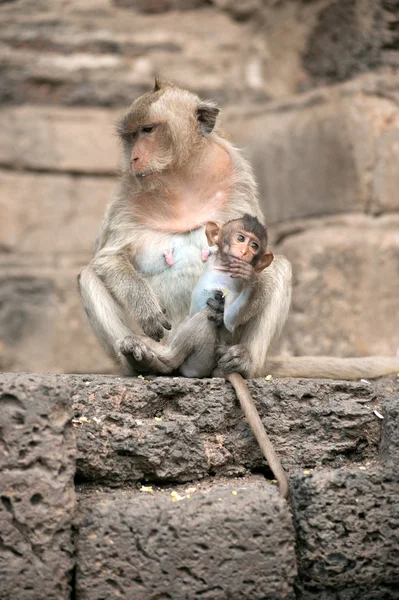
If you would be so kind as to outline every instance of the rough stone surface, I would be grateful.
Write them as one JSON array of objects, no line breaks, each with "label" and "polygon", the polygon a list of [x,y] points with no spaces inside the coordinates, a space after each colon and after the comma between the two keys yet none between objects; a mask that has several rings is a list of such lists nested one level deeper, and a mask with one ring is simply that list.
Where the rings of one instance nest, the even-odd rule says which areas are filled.
[{"label": "rough stone surface", "polygon": [[19,375],[1,374],[0,379],[0,594],[2,600],[66,600],[70,598],[71,571],[73,567],[71,529],[75,500],[73,481],[75,466],[75,443],[72,427],[68,388],[54,376],[48,376],[44,379],[33,375]]},{"label": "rough stone surface", "polygon": [[[237,113],[229,113],[228,126],[236,142],[244,148],[257,176],[263,209],[269,223],[273,225],[302,218],[311,218],[350,212],[370,212],[377,213],[399,210],[399,203],[396,192],[399,178],[395,160],[398,151],[399,115],[397,102],[383,97],[383,85],[374,80],[374,88],[369,90],[370,81],[366,78],[358,83],[312,93],[286,106],[275,105],[264,111],[248,111],[239,119]],[[244,117],[245,127],[241,126]]]},{"label": "rough stone surface", "polygon": [[[156,378],[152,379],[81,376],[62,376],[74,392],[72,397],[76,420],[75,424],[78,449],[77,474],[81,480],[113,483],[143,480],[184,482],[205,477],[210,474],[242,474],[247,469],[261,468],[266,466],[253,435],[243,417],[232,390],[222,379],[200,380],[177,378]],[[371,385],[362,383],[295,380],[272,380],[268,382],[259,379],[249,381],[250,388],[264,423],[287,471],[292,473],[299,468],[316,468],[327,464],[338,467],[357,462],[364,464],[377,458],[381,423],[372,410],[380,407],[383,396],[382,392],[377,394]]]},{"label": "rough stone surface", "polygon": [[381,456],[385,464],[390,468],[398,469],[399,459],[399,385],[392,395],[393,397],[383,402],[382,409],[382,413],[384,417],[384,424],[381,445]]},{"label": "rough stone surface", "polygon": [[367,473],[351,470],[317,473],[310,477],[298,476],[292,479],[292,500],[297,539],[297,546],[300,598],[353,599],[392,600],[398,598],[399,572],[399,556],[398,552],[399,536],[399,486],[398,473],[376,471]]},{"label": "rough stone surface", "polygon": [[[90,328],[77,290],[77,275],[83,264],[79,255],[72,260],[72,264],[58,256],[53,265],[40,264],[42,256],[38,255],[36,259],[29,256],[25,262],[22,258],[17,267],[0,264],[0,370],[23,370],[43,372],[84,371],[116,372],[116,367],[101,348]],[[23,275],[28,271],[31,275]]]},{"label": "rough stone surface", "polygon": [[148,493],[139,491],[96,494],[82,502],[77,549],[78,566],[76,579],[77,597],[82,600],[108,599],[117,596],[129,598],[187,598],[199,597],[211,600],[234,599],[294,599],[293,582],[296,572],[293,529],[286,503],[279,497],[276,489],[262,481],[241,480],[234,483],[215,484],[205,491],[190,492],[188,499],[184,490],[174,490],[183,500],[174,502],[169,491]]},{"label": "rough stone surface", "polygon": [[[60,174],[15,173],[2,170],[0,174],[0,229],[1,251],[25,257],[39,255],[41,263],[48,257],[54,261],[61,256],[69,256],[71,260],[80,261],[89,259],[92,252],[93,242],[106,207],[116,189],[116,178],[101,177],[103,178],[72,176]],[[68,140],[64,139],[65,145],[68,146]]]},{"label": "rough stone surface", "polygon": [[392,325],[397,309],[396,299],[399,293],[398,263],[399,257],[399,215],[392,215],[378,218],[355,216],[324,223],[315,223],[313,228],[302,230],[299,224],[297,234],[285,238],[280,247],[282,252],[293,264],[294,281],[292,307],[282,340],[283,348],[293,354],[306,355],[320,355],[359,356],[372,354],[394,356],[398,346],[398,338]]},{"label": "rough stone surface", "polygon": [[[73,172],[77,173],[112,174],[118,167],[118,148],[114,130],[115,113],[99,109],[66,109],[58,107],[34,106],[4,107],[0,112],[0,126],[3,132],[0,143],[0,164],[8,167],[29,169]],[[55,202],[59,199],[53,197],[53,191],[49,190],[47,197]],[[61,210],[66,210],[60,198]]]}]

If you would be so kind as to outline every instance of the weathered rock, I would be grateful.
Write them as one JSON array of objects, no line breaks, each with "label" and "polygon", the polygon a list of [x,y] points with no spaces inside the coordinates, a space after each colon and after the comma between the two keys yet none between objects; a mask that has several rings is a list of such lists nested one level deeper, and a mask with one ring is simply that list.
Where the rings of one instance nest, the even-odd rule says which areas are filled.
[{"label": "weathered rock", "polygon": [[[106,207],[117,187],[117,179],[105,177],[98,178],[86,176],[70,176],[58,174],[37,174],[21,172],[0,171],[0,251],[14,252],[18,255],[47,255],[53,260],[62,254],[80,260],[82,256],[88,261],[91,255],[94,239]],[[69,143],[68,139],[63,139],[67,148]],[[43,257],[39,259],[43,265]]]},{"label": "weathered rock", "polygon": [[319,81],[339,81],[347,78],[357,73],[377,66],[381,61],[381,51],[383,44],[384,24],[379,0],[372,0],[366,3],[361,0],[339,0],[329,4],[319,15],[319,19],[309,39],[307,49],[304,54],[304,64],[309,73]]},{"label": "weathered rock", "polygon": [[398,546],[399,542],[399,485],[398,474],[380,471],[366,472],[340,470],[333,472],[321,472],[309,477],[297,476],[291,479],[292,502],[297,538],[297,549],[300,599],[322,598],[326,600],[358,600],[393,600],[398,598],[399,570]]},{"label": "weathered rock", "polygon": [[397,313],[397,300],[399,293],[399,280],[397,276],[397,268],[399,257],[399,215],[388,215],[379,219],[355,216],[324,225],[314,223],[314,227],[285,238],[279,249],[293,264],[294,279],[292,308],[283,336],[282,343],[285,350],[295,355],[331,355],[346,356],[383,355],[394,356],[398,346],[398,340],[391,321]]},{"label": "weathered rock", "polygon": [[[244,420],[231,387],[221,379],[201,380],[178,378],[115,378],[104,376],[62,376],[73,391],[72,399],[77,420],[75,424],[78,447],[77,474],[83,480],[117,483],[142,480],[182,482],[202,478],[209,474],[241,474],[247,469],[261,468],[265,463],[248,425]],[[377,457],[381,423],[372,410],[380,406],[382,396],[375,393],[371,385],[359,383],[295,380],[273,380],[268,382],[258,379],[248,383],[266,428],[285,467],[291,473],[300,468],[313,468],[326,464],[342,466],[353,460],[361,462]]]},{"label": "weathered rock", "polygon": [[72,556],[71,526],[75,502],[73,482],[75,467],[75,442],[72,427],[68,388],[54,376],[48,376],[44,379],[34,375],[19,375],[1,374],[0,379],[0,539],[0,595],[3,600],[66,600],[70,598],[70,579],[74,562]]},{"label": "weathered rock", "polygon": [[267,598],[271,600],[294,598],[293,583],[296,571],[293,530],[287,504],[279,497],[276,489],[262,481],[248,479],[226,484],[217,483],[190,493],[188,499],[186,490],[173,490],[178,496],[171,496],[170,491],[147,493],[138,491],[94,494],[82,503],[77,542],[77,562],[76,589],[78,598],[82,600],[108,599],[117,596],[129,598],[191,598],[195,596],[214,600]]},{"label": "weathered rock", "polygon": [[394,398],[388,399],[382,404],[382,415],[384,416],[384,420],[381,443],[381,456],[387,467],[397,469],[399,464],[399,386]]},{"label": "weathered rock", "polygon": [[245,148],[258,180],[262,205],[269,223],[275,224],[301,218],[320,217],[339,213],[372,211],[377,213],[399,209],[399,200],[395,192],[398,181],[398,173],[396,169],[397,141],[399,134],[399,112],[396,102],[377,96],[384,93],[384,80],[374,80],[374,88],[366,77],[358,83],[310,94],[285,105],[274,105],[261,113],[248,111],[240,116],[236,113],[229,114],[228,127],[235,141]]},{"label": "weathered rock", "polygon": [[71,258],[72,265],[68,263],[68,258],[64,259],[58,256],[52,265],[43,265],[50,257],[44,258],[40,254],[34,259],[18,261],[18,267],[2,265],[0,259],[0,369],[12,371],[50,371],[55,372],[96,370],[116,373],[116,367],[103,351],[89,326],[77,289],[77,275],[84,263],[79,256]]},{"label": "weathered rock", "polygon": [[[66,171],[80,173],[111,174],[118,168],[118,152],[116,139],[114,135],[114,125],[115,113],[99,109],[66,109],[55,107],[36,107],[24,106],[4,108],[0,111],[0,126],[3,133],[0,143],[0,163],[4,166],[20,169],[25,168],[41,170]],[[55,203],[57,198],[52,198]]]}]

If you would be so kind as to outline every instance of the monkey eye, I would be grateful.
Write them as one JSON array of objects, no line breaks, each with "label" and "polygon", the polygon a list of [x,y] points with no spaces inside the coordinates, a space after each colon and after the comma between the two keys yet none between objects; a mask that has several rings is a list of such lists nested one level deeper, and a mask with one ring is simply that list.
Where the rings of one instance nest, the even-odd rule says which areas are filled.
[{"label": "monkey eye", "polygon": [[150,126],[145,126],[141,128],[142,133],[148,134],[154,131],[155,127],[154,125],[148,125]]},{"label": "monkey eye", "polygon": [[251,245],[251,248],[257,251],[258,249],[259,251],[259,245],[255,242],[251,242],[250,247]]},{"label": "monkey eye", "polygon": [[240,234],[237,234],[236,237],[237,241],[240,242],[244,242],[245,240],[245,239],[244,235]]}]

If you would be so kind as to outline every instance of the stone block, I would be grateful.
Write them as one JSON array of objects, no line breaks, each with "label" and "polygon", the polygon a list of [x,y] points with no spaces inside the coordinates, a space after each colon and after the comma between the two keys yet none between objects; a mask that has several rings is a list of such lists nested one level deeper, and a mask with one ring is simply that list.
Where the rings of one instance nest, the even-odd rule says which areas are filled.
[{"label": "stone block", "polygon": [[393,397],[385,400],[382,406],[382,413],[384,417],[381,444],[381,456],[386,466],[390,468],[397,468],[399,463],[399,388],[397,388],[396,393],[393,394]]},{"label": "stone block", "polygon": [[0,175],[0,250],[22,254],[68,254],[75,256],[84,253],[90,256],[97,231],[106,207],[117,187],[117,179],[103,177],[75,176],[22,173],[3,171]]},{"label": "stone block", "polygon": [[249,480],[240,480],[233,483],[216,482],[208,487],[189,494],[182,489],[173,490],[178,496],[171,496],[171,491],[147,493],[138,491],[94,494],[83,501],[78,529],[76,590],[79,600],[94,600],[120,597],[140,599],[155,598],[172,598],[187,599],[197,597],[212,600],[294,599],[293,582],[296,572],[293,529],[287,505],[277,494],[277,490],[263,481],[254,483]]},{"label": "stone block", "polygon": [[[328,102],[324,96],[316,97],[308,102],[309,106],[293,105],[284,111],[278,107],[261,115],[242,117],[229,127],[234,140],[239,146],[244,147],[247,155],[254,168],[259,185],[262,208],[269,224],[306,217],[315,217],[345,212],[364,211],[368,195],[363,162],[367,165],[370,139],[359,153],[354,143],[353,125],[349,99],[334,97]],[[356,136],[363,141],[368,126],[367,119],[356,119],[357,131]]]},{"label": "stone block", "polygon": [[114,363],[109,359],[90,329],[77,289],[77,275],[81,267],[75,264],[63,267],[43,266],[21,263],[18,268],[0,268],[0,369],[12,371],[20,371],[85,372],[89,371],[110,372],[117,371]]},{"label": "stone block", "polygon": [[244,149],[253,167],[259,184],[262,207],[268,223],[275,224],[295,219],[319,217],[341,213],[373,211],[377,213],[395,211],[399,206],[396,190],[399,184],[397,162],[399,143],[399,111],[395,102],[377,95],[389,95],[387,78],[381,82],[377,80],[360,80],[356,85],[334,89],[328,95],[324,90],[285,104],[275,104],[266,111],[256,113],[243,109],[241,114],[227,111],[227,127],[235,142]]},{"label": "stone block", "polygon": [[287,235],[278,248],[292,263],[294,280],[291,312],[279,347],[292,354],[299,355],[355,356],[378,355],[395,356],[398,345],[397,332],[393,326],[397,313],[397,300],[399,292],[398,264],[399,258],[399,215],[388,215],[378,219],[358,216],[336,219],[332,222],[312,223],[308,230],[297,225],[298,234]]},{"label": "stone block", "polygon": [[68,389],[55,376],[47,376],[44,382],[36,375],[21,375],[1,374],[0,379],[0,498],[0,595],[3,600],[66,600],[70,598],[71,571],[74,565],[71,532],[72,519],[75,505],[75,496],[73,480],[75,469],[75,441],[72,428]]},{"label": "stone block", "polygon": [[[203,478],[209,475],[237,475],[245,473],[246,469],[265,468],[266,464],[229,384],[218,378],[203,380],[179,378],[125,378],[102,376],[82,376],[64,375],[72,393],[78,449],[77,473],[81,481],[99,481],[111,483],[132,482],[145,480],[183,482]],[[382,422],[372,411],[376,408],[381,409],[383,394],[374,390],[373,386],[364,383],[296,380],[290,379],[265,381],[257,378],[248,384],[263,421],[286,470],[291,474],[298,469],[318,467],[327,464],[337,467],[346,466],[355,456],[360,465],[377,458]]]},{"label": "stone block", "polygon": [[331,472],[320,472],[310,477],[298,476],[292,479],[292,504],[297,535],[297,549],[300,599],[317,598],[343,600],[393,600],[398,598],[399,572],[399,555],[398,551],[399,537],[399,486],[398,477],[388,472],[376,471],[367,473],[353,470]]},{"label": "stone block", "polygon": [[24,105],[16,107],[3,107],[0,111],[0,125],[2,132],[0,143],[0,162],[2,166],[16,168],[96,174],[112,174],[118,167],[119,153],[114,128],[115,112],[99,109],[73,108],[69,109],[57,107]]}]

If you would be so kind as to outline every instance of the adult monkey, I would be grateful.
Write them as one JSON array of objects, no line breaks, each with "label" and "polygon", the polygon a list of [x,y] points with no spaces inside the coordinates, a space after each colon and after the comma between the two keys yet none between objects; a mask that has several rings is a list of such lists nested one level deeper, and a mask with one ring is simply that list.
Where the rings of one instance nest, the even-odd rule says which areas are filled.
[{"label": "adult monkey", "polygon": [[[145,369],[145,365],[136,363],[133,356],[121,355],[120,341],[139,329],[153,339],[160,340],[171,327],[177,324],[188,314],[193,287],[203,271],[207,250],[204,228],[206,221],[225,222],[249,213],[263,221],[254,178],[251,168],[241,155],[219,132],[217,122],[218,108],[210,101],[201,101],[196,95],[156,78],[154,89],[136,100],[117,125],[123,149],[122,177],[116,197],[109,206],[97,237],[93,260],[80,274],[79,285],[84,305],[93,329],[109,353],[120,362],[126,375]],[[224,373],[238,372],[245,377],[255,377],[271,373],[277,376],[340,377],[351,379],[362,377],[374,377],[399,370],[399,360],[394,358],[334,359],[323,357],[266,359],[268,348],[283,326],[288,314],[291,292],[291,266],[283,256],[277,256],[270,267],[258,278],[249,307],[234,335],[233,342],[220,359],[219,366]]]}]

